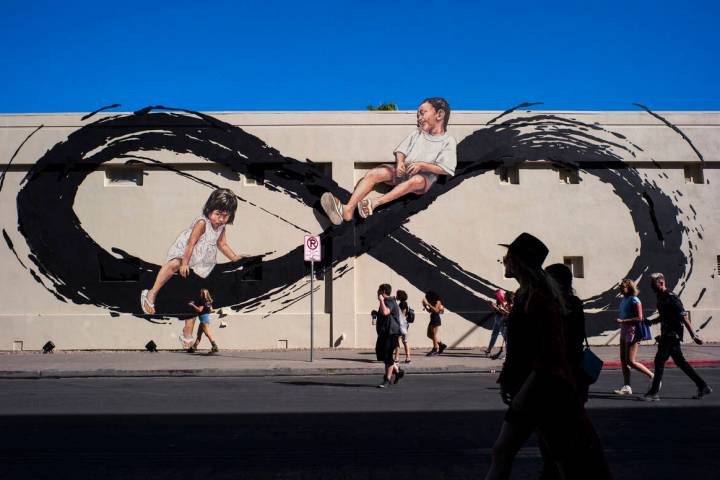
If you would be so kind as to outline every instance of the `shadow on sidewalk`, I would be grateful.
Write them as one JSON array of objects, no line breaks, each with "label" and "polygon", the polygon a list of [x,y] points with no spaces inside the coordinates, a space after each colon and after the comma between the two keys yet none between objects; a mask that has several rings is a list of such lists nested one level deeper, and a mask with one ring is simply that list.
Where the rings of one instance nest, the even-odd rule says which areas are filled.
[{"label": "shadow on sidewalk", "polygon": [[331,357],[322,357],[322,360],[329,360],[344,361],[358,363],[376,363],[380,364],[383,362],[372,359],[368,359],[360,358],[362,359],[355,358],[351,358]]},{"label": "shadow on sidewalk", "polygon": [[[363,384],[341,383],[317,381],[279,381],[273,383],[279,384],[297,386],[322,386],[339,387],[362,388],[377,388],[377,384],[369,384],[367,383]],[[380,373],[377,374],[380,376]]]}]

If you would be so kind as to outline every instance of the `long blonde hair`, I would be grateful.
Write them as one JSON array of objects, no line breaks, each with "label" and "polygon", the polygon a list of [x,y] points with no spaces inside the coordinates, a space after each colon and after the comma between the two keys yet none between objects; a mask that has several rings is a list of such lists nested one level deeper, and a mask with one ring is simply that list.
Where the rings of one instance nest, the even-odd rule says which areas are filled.
[{"label": "long blonde hair", "polygon": [[639,290],[636,285],[634,281],[632,279],[624,278],[620,283],[620,288],[625,287],[628,289],[628,294],[633,296],[637,296],[639,294]]},{"label": "long blonde hair", "polygon": [[213,303],[213,299],[208,289],[201,289],[200,292],[200,297],[203,302],[208,303]]}]

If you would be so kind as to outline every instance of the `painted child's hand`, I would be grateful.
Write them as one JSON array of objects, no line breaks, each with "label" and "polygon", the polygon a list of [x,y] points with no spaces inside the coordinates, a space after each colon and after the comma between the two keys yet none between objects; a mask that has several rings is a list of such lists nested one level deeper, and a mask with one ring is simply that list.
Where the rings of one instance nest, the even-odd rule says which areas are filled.
[{"label": "painted child's hand", "polygon": [[407,174],[410,176],[420,173],[422,170],[422,162],[415,162],[410,165],[407,169]]},{"label": "painted child's hand", "polygon": [[180,266],[179,272],[182,278],[187,278],[189,274],[189,269],[190,271],[188,264],[184,263]]},{"label": "painted child's hand", "polygon": [[397,177],[403,177],[406,171],[406,166],[404,161],[399,161],[397,162],[396,169],[396,173]]}]

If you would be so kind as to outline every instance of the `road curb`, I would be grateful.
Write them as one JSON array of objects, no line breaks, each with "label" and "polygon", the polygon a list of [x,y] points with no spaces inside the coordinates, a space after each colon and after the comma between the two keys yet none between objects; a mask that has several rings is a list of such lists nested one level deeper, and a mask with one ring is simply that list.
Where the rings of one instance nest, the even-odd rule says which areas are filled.
[{"label": "road curb", "polygon": [[[344,375],[382,375],[382,364],[378,364],[376,368],[314,368],[298,369],[284,368],[262,369],[180,369],[158,370],[95,370],[91,371],[55,370],[19,371],[0,371],[0,379],[34,379],[128,377],[138,378],[167,377],[294,377]],[[417,368],[407,367],[403,368],[410,374],[490,374],[499,372],[500,366],[484,368],[450,366],[452,367],[423,367]]]},{"label": "road curb", "polygon": [[[178,377],[301,377],[347,375],[381,375],[383,366],[379,363],[370,367],[329,367],[301,368],[279,367],[274,368],[220,369],[205,368],[193,369],[159,369],[155,370],[111,369],[81,370],[63,370],[57,369],[0,371],[0,379],[49,379],[72,378],[113,378],[128,377],[133,378]],[[481,367],[462,365],[454,365],[442,367],[435,366],[429,367],[421,367],[403,366],[409,374],[495,374],[501,370],[502,365],[493,365]],[[720,366],[720,360],[688,360],[689,364],[696,367],[707,367]],[[622,368],[619,361],[606,361],[602,369],[613,370]],[[653,362],[643,360],[642,364],[649,367],[653,367]],[[665,366],[671,368],[677,368],[673,361],[669,361]]]}]

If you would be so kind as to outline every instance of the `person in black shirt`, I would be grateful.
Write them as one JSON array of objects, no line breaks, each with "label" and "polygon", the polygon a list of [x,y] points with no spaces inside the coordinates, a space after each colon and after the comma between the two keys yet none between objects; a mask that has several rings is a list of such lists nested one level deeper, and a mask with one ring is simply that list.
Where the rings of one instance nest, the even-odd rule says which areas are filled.
[{"label": "person in black shirt", "polygon": [[557,475],[564,479],[605,480],[612,478],[601,444],[577,392],[565,337],[565,326],[567,319],[563,316],[567,311],[563,294],[555,281],[541,267],[549,252],[541,240],[528,233],[522,233],[510,245],[504,245],[508,252],[503,258],[506,278],[515,278],[520,285],[508,322],[508,338],[506,359],[498,380],[502,399],[509,407],[492,451],[492,462],[485,480],[509,480],[514,458],[527,439],[536,431],[544,444],[546,461],[555,463]]},{"label": "person in black shirt", "polygon": [[581,368],[582,358],[586,339],[585,316],[582,300],[575,295],[572,285],[572,272],[565,264],[554,264],[549,266],[545,270],[557,283],[564,298],[566,309],[563,316],[565,345],[567,358],[576,383],[578,393],[583,403],[587,403],[589,386],[586,381]]},{"label": "person in black shirt", "polygon": [[377,386],[380,388],[384,388],[390,385],[393,380],[393,374],[395,384],[404,376],[404,371],[399,368],[395,362],[394,357],[394,352],[398,344],[399,338],[401,334],[400,321],[400,312],[399,307],[395,298],[391,296],[391,286],[388,284],[381,284],[378,288],[378,295],[379,307],[377,312],[376,329],[378,336],[376,343],[376,355],[377,359],[384,362],[385,371],[382,383]]},{"label": "person in black shirt", "polygon": [[671,357],[677,366],[697,385],[698,393],[692,398],[700,399],[712,393],[712,389],[706,383],[687,362],[681,350],[681,342],[683,338],[683,326],[687,329],[695,344],[702,345],[703,341],[696,335],[692,328],[687,314],[680,299],[673,293],[668,290],[662,273],[652,273],[651,278],[651,286],[657,295],[657,310],[659,314],[658,318],[650,323],[661,323],[661,333],[658,339],[658,350],[654,360],[655,368],[652,386],[642,399],[646,401],[660,401],[659,395],[665,362]]}]

